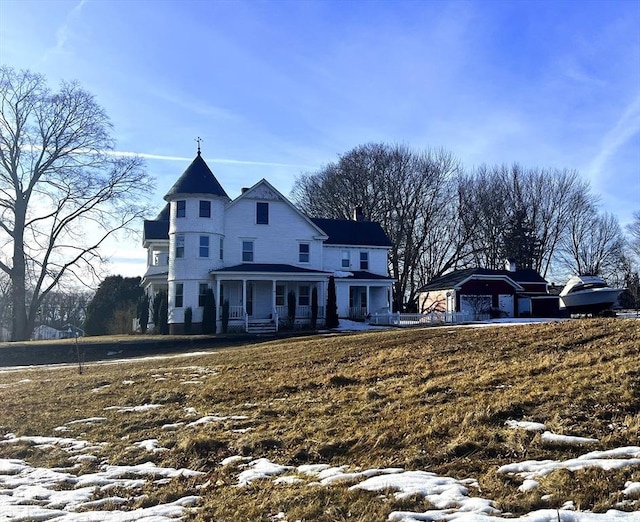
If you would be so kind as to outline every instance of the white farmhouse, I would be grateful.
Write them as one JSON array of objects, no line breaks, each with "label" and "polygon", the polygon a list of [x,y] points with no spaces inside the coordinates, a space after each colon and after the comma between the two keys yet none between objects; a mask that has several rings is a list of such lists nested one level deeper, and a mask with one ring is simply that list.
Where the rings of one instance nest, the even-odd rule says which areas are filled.
[{"label": "white farmhouse", "polygon": [[288,295],[293,292],[296,302],[296,324],[310,322],[313,289],[318,293],[318,324],[324,322],[329,276],[335,276],[338,316],[360,319],[372,313],[390,310],[393,279],[389,277],[387,259],[391,243],[378,223],[364,221],[357,212],[352,220],[317,219],[307,217],[263,178],[232,201],[217,180],[198,151],[197,156],[164,197],[168,204],[156,219],[144,221],[143,245],[147,250],[147,269],[141,284],[152,301],[158,291],[168,291],[168,317],[171,334],[184,332],[185,309],[192,308],[193,332],[201,332],[204,300],[208,289],[214,292],[219,332],[221,327],[222,302],[229,301],[229,328],[248,330],[276,329],[288,316]]}]

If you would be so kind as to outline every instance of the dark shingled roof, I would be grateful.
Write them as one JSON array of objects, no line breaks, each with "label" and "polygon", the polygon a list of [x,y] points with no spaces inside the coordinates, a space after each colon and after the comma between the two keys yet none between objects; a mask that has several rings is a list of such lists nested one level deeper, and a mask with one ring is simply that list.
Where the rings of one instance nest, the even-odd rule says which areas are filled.
[{"label": "dark shingled roof", "polygon": [[532,269],[519,269],[513,272],[506,270],[494,270],[478,268],[469,268],[448,273],[438,278],[434,279],[427,284],[421,287],[417,292],[451,289],[466,279],[474,275],[503,277],[505,276],[517,283],[548,283],[539,273]]},{"label": "dark shingled roof", "polygon": [[286,264],[249,263],[243,263],[243,264],[227,267],[218,270],[214,270],[211,272],[263,272],[286,273],[316,273],[323,272],[320,270],[314,270]]},{"label": "dark shingled roof", "polygon": [[353,274],[345,277],[339,276],[341,277],[335,277],[336,280],[346,279],[367,280],[393,280],[393,278],[387,276],[376,274],[366,271],[346,271]]},{"label": "dark shingled roof", "polygon": [[182,194],[204,194],[223,197],[230,199],[211,171],[198,151],[197,156],[163,198],[168,201],[175,199],[175,196]]},{"label": "dark shingled roof", "polygon": [[161,220],[144,220],[143,236],[144,240],[169,240],[169,221]]},{"label": "dark shingled roof", "polygon": [[326,233],[328,237],[324,244],[333,245],[349,245],[370,246],[391,247],[392,244],[379,223],[373,222],[332,219],[316,218],[311,218],[312,222]]}]

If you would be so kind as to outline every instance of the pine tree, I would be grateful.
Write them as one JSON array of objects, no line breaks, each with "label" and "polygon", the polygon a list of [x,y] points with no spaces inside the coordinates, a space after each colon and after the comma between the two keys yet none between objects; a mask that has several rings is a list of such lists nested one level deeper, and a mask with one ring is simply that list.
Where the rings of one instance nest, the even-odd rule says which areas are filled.
[{"label": "pine tree", "polygon": [[216,310],[215,299],[212,288],[206,290],[203,309],[202,332],[204,334],[215,334],[217,326],[216,323]]},{"label": "pine tree", "polygon": [[335,281],[334,276],[330,276],[329,280],[328,289],[327,301],[326,320],[326,328],[337,328],[339,325],[339,321],[337,309],[337,299],[336,294]]}]

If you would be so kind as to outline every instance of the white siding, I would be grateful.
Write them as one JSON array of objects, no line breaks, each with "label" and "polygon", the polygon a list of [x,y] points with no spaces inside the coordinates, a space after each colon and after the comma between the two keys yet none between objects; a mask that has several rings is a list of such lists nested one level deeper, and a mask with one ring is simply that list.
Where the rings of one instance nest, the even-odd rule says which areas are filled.
[{"label": "white siding", "polygon": [[[255,212],[257,200],[248,198],[236,202],[228,208],[225,218],[225,265],[230,266],[242,264],[242,240],[250,240],[254,241],[254,263],[278,263],[294,265],[312,269],[322,269],[322,241],[313,238],[318,235],[317,229],[301,216],[285,202],[269,200],[269,224],[256,224]],[[299,246],[300,242],[310,243],[310,255],[309,263],[299,263]]]},{"label": "white siding", "polygon": [[[369,267],[367,271],[377,274],[386,276],[388,272],[387,255],[388,249],[380,247],[355,247],[343,245],[325,245],[323,254],[324,260],[323,268],[328,271],[360,271],[360,252],[364,251],[369,253]],[[350,259],[350,268],[342,267],[342,251],[348,251]]]}]

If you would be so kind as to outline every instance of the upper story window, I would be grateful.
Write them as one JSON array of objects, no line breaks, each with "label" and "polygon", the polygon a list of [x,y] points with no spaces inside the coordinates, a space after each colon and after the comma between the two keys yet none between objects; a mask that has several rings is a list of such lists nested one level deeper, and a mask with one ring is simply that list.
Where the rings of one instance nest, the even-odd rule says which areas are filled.
[{"label": "upper story window", "polygon": [[176,283],[175,286],[175,308],[179,308],[183,307],[183,293],[184,289],[183,287],[183,283]]},{"label": "upper story window", "polygon": [[300,243],[299,246],[299,262],[304,263],[308,263],[310,260],[310,244],[308,243]]},{"label": "upper story window", "polygon": [[205,201],[201,200],[200,202],[199,200],[199,217],[208,218],[212,217],[211,216],[211,202],[209,201]]},{"label": "upper story window", "polygon": [[185,244],[185,239],[184,235],[176,235],[175,250],[175,258],[184,258]]},{"label": "upper story window", "polygon": [[344,268],[350,268],[350,260],[349,251],[345,250],[343,250],[341,254],[341,267]]},{"label": "upper story window", "polygon": [[368,270],[369,268],[369,253],[367,252],[360,252],[360,270]]},{"label": "upper story window", "polygon": [[253,262],[254,258],[254,241],[242,241],[242,262]]},{"label": "upper story window", "polygon": [[256,202],[256,224],[269,224],[269,204],[265,202]]},{"label": "upper story window", "polygon": [[184,200],[180,200],[176,201],[176,217],[179,218],[184,218],[186,215],[186,201]]},{"label": "upper story window", "polygon": [[219,259],[222,260],[224,259],[224,238],[220,237],[219,240]]},{"label": "upper story window", "polygon": [[204,258],[208,258],[209,256],[209,248],[210,240],[209,236],[200,236],[199,241],[199,257]]}]

